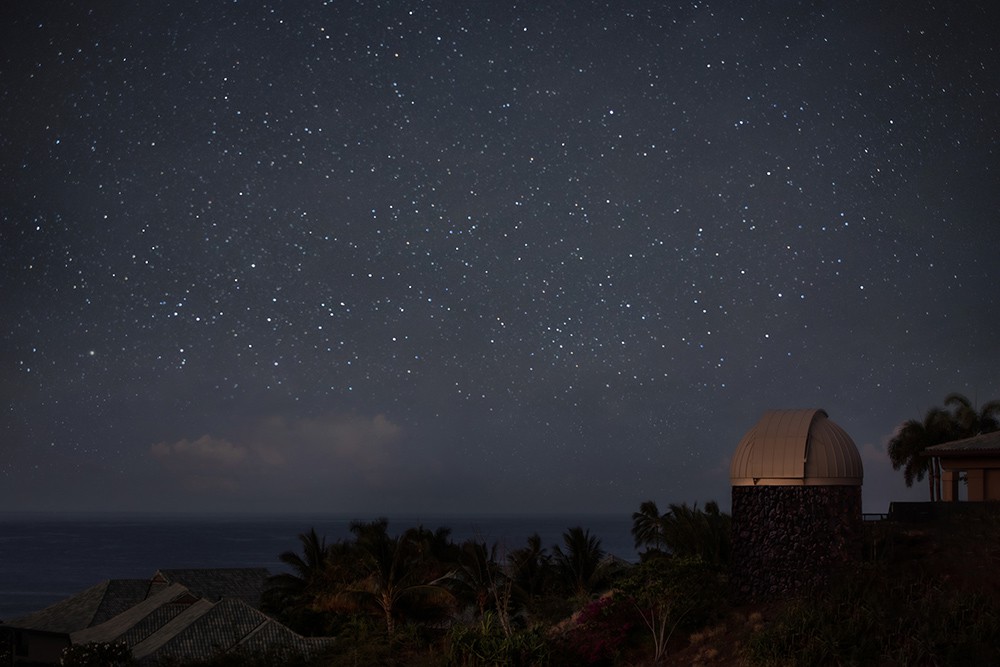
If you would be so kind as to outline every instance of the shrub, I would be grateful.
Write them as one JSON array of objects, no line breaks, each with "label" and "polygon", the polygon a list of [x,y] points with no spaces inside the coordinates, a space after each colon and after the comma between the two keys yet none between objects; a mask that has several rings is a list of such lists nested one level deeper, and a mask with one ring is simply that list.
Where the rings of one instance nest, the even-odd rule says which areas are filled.
[{"label": "shrub", "polygon": [[468,667],[492,667],[543,666],[549,663],[549,646],[543,633],[539,629],[519,630],[509,635],[505,634],[492,612],[486,612],[478,624],[472,626],[462,624],[452,627],[449,639],[449,657],[451,663]]},{"label": "shrub", "polygon": [[91,642],[83,644],[72,645],[64,649],[60,658],[60,664],[64,667],[123,667],[133,662],[133,657],[130,649],[125,642],[112,643],[106,642]]},{"label": "shrub", "polygon": [[723,601],[722,590],[724,579],[715,566],[698,558],[659,557],[648,558],[632,568],[619,584],[618,596],[634,608],[648,636],[653,640],[653,662],[659,662],[664,658],[673,633],[679,628],[701,628],[718,614]]},{"label": "shrub", "polygon": [[912,578],[892,576],[885,568],[867,565],[846,576],[824,593],[790,603],[772,623],[750,637],[745,651],[749,664],[759,666],[902,664],[997,664],[1000,660],[1000,649],[994,640],[1000,630],[1000,605],[983,595],[952,589],[925,575]]},{"label": "shrub", "polygon": [[575,662],[592,665],[615,661],[636,622],[634,609],[619,598],[609,595],[588,603],[577,616],[573,625],[564,633],[563,638],[567,652],[579,658]]}]

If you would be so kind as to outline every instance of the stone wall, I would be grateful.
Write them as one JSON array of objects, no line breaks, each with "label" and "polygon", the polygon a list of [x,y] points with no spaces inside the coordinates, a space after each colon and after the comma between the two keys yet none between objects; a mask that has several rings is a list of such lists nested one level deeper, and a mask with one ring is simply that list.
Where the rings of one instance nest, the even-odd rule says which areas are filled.
[{"label": "stone wall", "polygon": [[738,597],[747,600],[762,600],[786,595],[823,582],[837,566],[860,558],[862,554],[862,511],[860,486],[734,486],[732,490],[732,578]]}]

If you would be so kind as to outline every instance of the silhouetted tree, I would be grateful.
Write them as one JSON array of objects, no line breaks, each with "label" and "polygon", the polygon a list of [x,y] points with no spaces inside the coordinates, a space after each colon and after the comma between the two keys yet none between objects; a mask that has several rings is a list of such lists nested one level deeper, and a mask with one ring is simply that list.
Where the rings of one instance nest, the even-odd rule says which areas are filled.
[{"label": "silhouetted tree", "polygon": [[552,555],[542,545],[541,537],[535,533],[528,537],[526,546],[513,551],[507,556],[506,571],[513,585],[511,593],[518,606],[525,610],[530,621],[539,616],[546,617],[548,605],[546,599],[556,583],[556,576]]},{"label": "silhouetted tree", "polygon": [[273,586],[282,588],[292,594],[303,594],[307,589],[316,584],[322,579],[328,560],[328,553],[324,538],[320,538],[313,527],[309,531],[298,536],[302,546],[302,555],[290,550],[280,554],[278,558],[292,569],[292,573],[282,573],[271,578],[270,582]]},{"label": "silhouetted tree", "polygon": [[931,500],[941,500],[940,482],[941,478],[939,460],[935,457],[926,456],[925,450],[932,446],[1000,430],[1000,400],[989,401],[978,408],[962,393],[949,393],[944,400],[945,408],[934,407],[929,410],[922,420],[911,419],[901,424],[888,444],[888,454],[895,470],[903,469],[905,483],[909,487],[916,481],[922,481],[927,475]]},{"label": "silhouetted tree", "polygon": [[269,578],[262,600],[262,605],[266,611],[275,615],[298,631],[308,635],[323,634],[328,628],[322,613],[330,608],[330,601],[350,575],[343,571],[343,567],[350,564],[351,560],[345,557],[348,547],[342,543],[331,546],[326,545],[325,539],[318,536],[313,527],[309,531],[298,536],[302,546],[302,554],[289,550],[280,554],[278,558],[292,570],[278,574]]},{"label": "silhouetted tree", "polygon": [[645,552],[661,552],[666,548],[664,519],[655,501],[649,500],[642,503],[638,512],[632,514],[633,525],[631,530],[636,550],[645,547]]},{"label": "silhouetted tree", "polygon": [[609,573],[609,563],[605,558],[605,553],[601,546],[601,540],[577,525],[563,533],[563,547],[555,546],[553,550],[553,562],[558,575],[572,595],[583,599],[607,582]]},{"label": "silhouetted tree", "polygon": [[951,393],[945,399],[944,404],[952,409],[951,415],[955,430],[954,436],[957,440],[1000,430],[1000,401],[993,400],[986,403],[978,410],[967,397],[959,393]]},{"label": "silhouetted tree", "polygon": [[647,547],[641,555],[644,559],[666,553],[682,557],[697,557],[709,563],[723,565],[729,561],[730,547],[731,517],[720,510],[716,501],[709,501],[703,510],[698,508],[697,503],[689,507],[686,503],[670,505],[666,513],[660,514],[654,501],[645,501],[640,507],[640,511],[633,514],[633,534],[637,549],[642,546]]},{"label": "silhouetted tree", "polygon": [[730,550],[731,516],[722,512],[714,500],[706,503],[704,510],[699,510],[696,503],[690,508],[685,502],[680,505],[671,504],[664,519],[666,543],[673,555],[681,557],[697,557],[709,564],[722,565],[728,563]]},{"label": "silhouetted tree", "polygon": [[925,450],[929,447],[955,439],[955,426],[951,414],[941,408],[935,407],[929,410],[922,420],[911,419],[902,424],[888,443],[888,453],[894,470],[903,470],[904,478],[907,487],[911,487],[915,481],[922,481],[927,475],[929,486],[930,500],[935,501],[940,499],[939,473],[935,469],[936,459],[925,455]]},{"label": "silhouetted tree", "polygon": [[489,547],[483,542],[469,539],[462,544],[456,567],[447,577],[451,588],[459,599],[473,605],[476,611],[476,618],[482,621],[488,614],[492,614],[491,621],[496,620],[505,636],[510,638],[514,632],[512,615],[514,611],[514,581],[504,569],[497,555],[498,547],[496,543]]},{"label": "silhouetted tree", "polygon": [[452,587],[460,599],[464,599],[475,605],[477,618],[481,618],[486,611],[494,606],[495,582],[502,577],[506,578],[502,572],[496,557],[497,546],[488,547],[484,542],[468,540],[460,545],[460,553],[454,570],[449,576]]},{"label": "silhouetted tree", "polygon": [[370,524],[351,525],[351,529],[358,537],[357,541],[364,577],[352,587],[351,591],[362,605],[371,606],[379,611],[385,623],[387,635],[391,637],[395,634],[396,622],[408,605],[427,605],[439,608],[450,603],[453,599],[449,591],[438,581],[428,579],[428,559],[426,547],[420,529],[412,529],[397,537],[388,536],[387,523],[381,520]]}]

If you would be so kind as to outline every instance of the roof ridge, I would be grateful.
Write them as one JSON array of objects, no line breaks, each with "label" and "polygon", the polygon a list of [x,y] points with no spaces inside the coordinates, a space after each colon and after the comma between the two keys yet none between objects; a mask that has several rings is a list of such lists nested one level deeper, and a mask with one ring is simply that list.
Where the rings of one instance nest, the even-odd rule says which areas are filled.
[{"label": "roof ridge", "polygon": [[166,588],[139,602],[113,617],[100,624],[70,633],[72,643],[83,643],[97,641],[113,641],[162,606],[177,599],[190,591],[185,587],[179,584],[171,584]]},{"label": "roof ridge", "polygon": [[133,657],[138,660],[143,658],[155,652],[199,618],[212,609],[218,603],[202,598],[174,617],[142,641],[132,647]]},{"label": "roof ridge", "polygon": [[[77,629],[89,627],[99,610],[107,594],[111,579],[105,579],[30,614],[8,620],[3,624],[26,629],[35,629],[70,633],[72,630],[67,627],[69,623]],[[68,617],[77,618],[75,622],[67,621]],[[58,628],[53,630],[53,625]]]},{"label": "roof ridge", "polygon": [[[273,622],[273,619],[259,610],[253,609],[255,613],[263,618],[263,620],[251,630],[238,640],[234,646],[235,647],[241,646],[247,642],[257,634],[259,634],[262,630]],[[237,601],[243,604],[242,601]]]}]

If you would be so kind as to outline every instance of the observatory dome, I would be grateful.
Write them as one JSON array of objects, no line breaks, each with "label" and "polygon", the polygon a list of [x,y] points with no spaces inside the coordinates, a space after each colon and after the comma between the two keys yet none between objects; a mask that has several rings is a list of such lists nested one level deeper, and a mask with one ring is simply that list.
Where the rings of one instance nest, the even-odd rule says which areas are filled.
[{"label": "observatory dome", "polygon": [[730,472],[732,486],[861,486],[863,478],[863,468],[860,455],[851,437],[821,409],[792,409],[767,411],[741,440],[733,456]]}]

